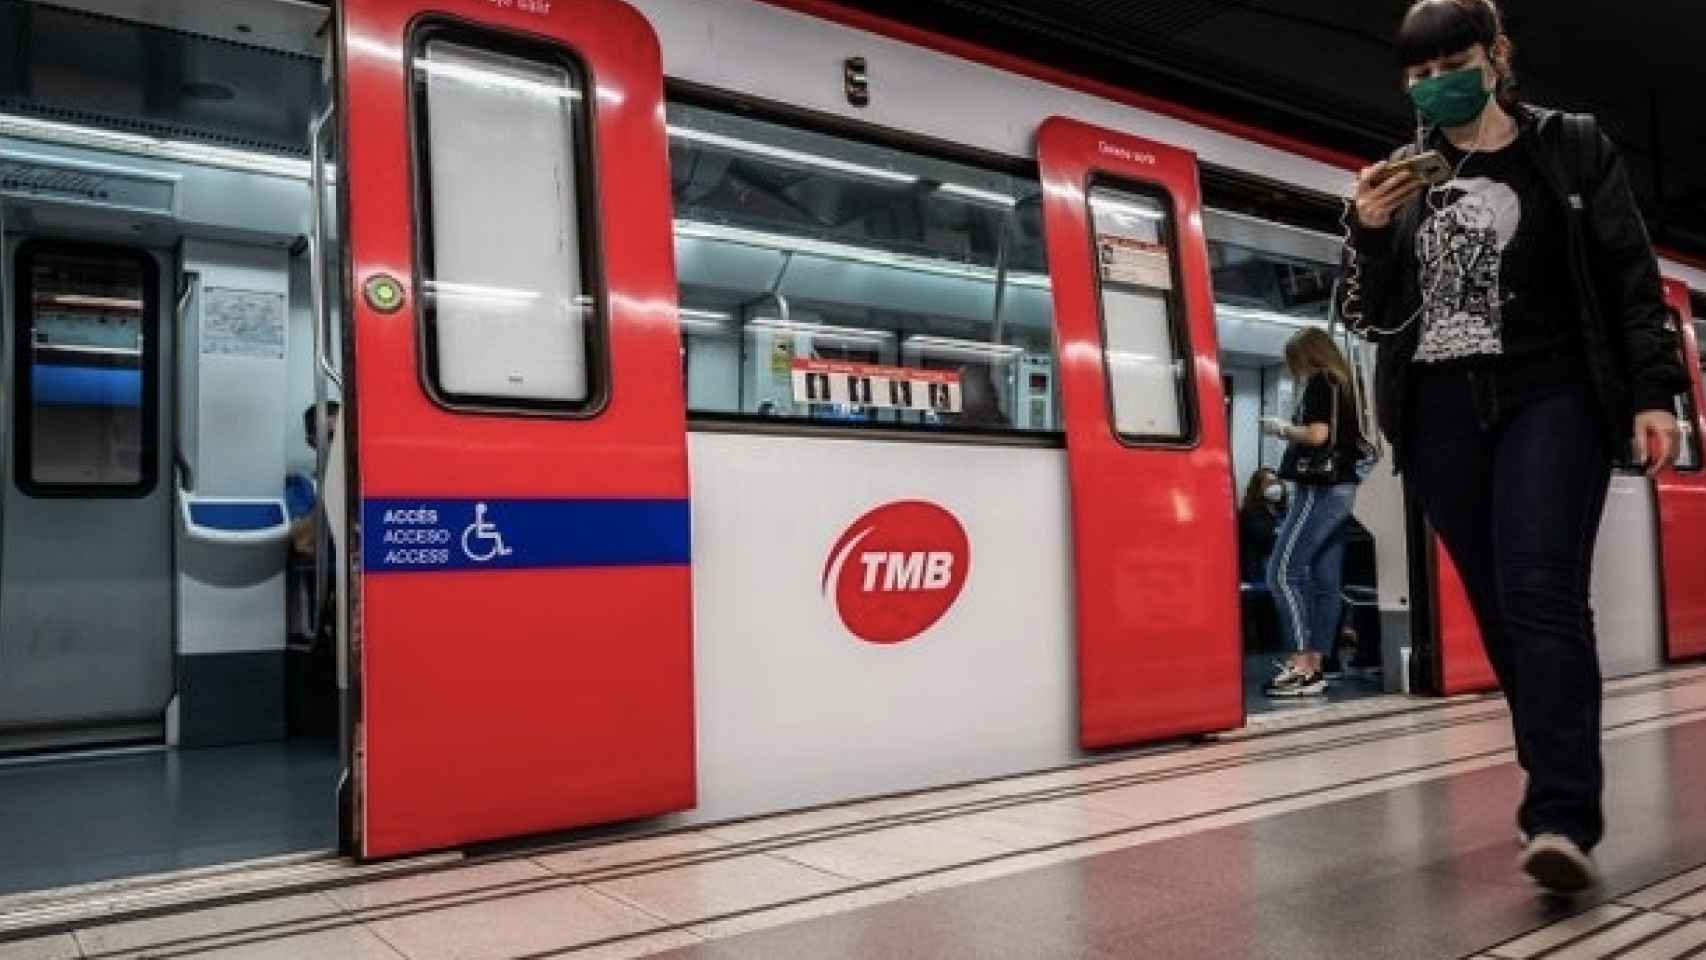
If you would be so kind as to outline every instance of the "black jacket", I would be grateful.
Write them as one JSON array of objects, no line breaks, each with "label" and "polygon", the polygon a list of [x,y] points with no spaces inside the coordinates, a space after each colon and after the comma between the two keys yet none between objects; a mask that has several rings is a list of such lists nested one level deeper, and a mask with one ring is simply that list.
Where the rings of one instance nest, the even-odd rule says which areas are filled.
[{"label": "black jacket", "polygon": [[[1614,450],[1627,450],[1635,412],[1673,408],[1674,397],[1689,387],[1669,318],[1656,260],[1620,154],[1603,133],[1598,135],[1589,170],[1577,172],[1562,112],[1524,105],[1515,114],[1528,149],[1561,208],[1567,229],[1568,281],[1573,285],[1592,383],[1600,404],[1607,438]],[[1377,331],[1395,329],[1414,316],[1420,305],[1419,273],[1414,240],[1424,206],[1419,197],[1396,215],[1392,224],[1378,231],[1360,228],[1351,216],[1353,242],[1360,267],[1361,328],[1378,341],[1376,395],[1380,424],[1397,456],[1402,450],[1407,374],[1421,334],[1419,319],[1392,336]]]}]

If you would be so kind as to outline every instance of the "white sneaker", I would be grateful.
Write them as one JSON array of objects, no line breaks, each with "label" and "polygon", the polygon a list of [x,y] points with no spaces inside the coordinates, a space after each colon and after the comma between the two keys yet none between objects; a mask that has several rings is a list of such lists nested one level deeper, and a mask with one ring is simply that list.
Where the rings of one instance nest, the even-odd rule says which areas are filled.
[{"label": "white sneaker", "polygon": [[1263,692],[1270,696],[1281,696],[1293,688],[1306,674],[1296,670],[1288,661],[1276,661],[1278,673],[1263,685]]},{"label": "white sneaker", "polygon": [[1528,841],[1519,859],[1518,866],[1547,891],[1555,894],[1568,895],[1585,891],[1599,884],[1600,878],[1593,858],[1572,840],[1559,834],[1540,833]]}]

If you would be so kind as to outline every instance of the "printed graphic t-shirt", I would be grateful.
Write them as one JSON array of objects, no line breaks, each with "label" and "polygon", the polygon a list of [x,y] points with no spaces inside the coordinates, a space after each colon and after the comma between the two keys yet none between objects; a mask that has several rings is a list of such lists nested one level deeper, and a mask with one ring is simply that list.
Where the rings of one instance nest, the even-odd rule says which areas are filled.
[{"label": "printed graphic t-shirt", "polygon": [[1569,278],[1563,214],[1534,161],[1528,144],[1519,139],[1504,149],[1467,158],[1448,144],[1441,151],[1458,175],[1425,197],[1427,208],[1415,238],[1424,298],[1421,339],[1414,359],[1421,362],[1487,362],[1493,358],[1519,359],[1558,349],[1579,349],[1579,326]]}]

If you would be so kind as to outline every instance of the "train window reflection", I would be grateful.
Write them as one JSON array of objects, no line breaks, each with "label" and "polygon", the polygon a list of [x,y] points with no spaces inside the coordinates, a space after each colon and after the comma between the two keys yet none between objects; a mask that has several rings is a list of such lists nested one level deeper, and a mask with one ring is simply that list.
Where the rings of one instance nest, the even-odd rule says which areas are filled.
[{"label": "train window reflection", "polygon": [[[419,120],[418,153],[425,237],[421,286],[428,380],[449,402],[487,406],[582,409],[597,402],[597,316],[588,194],[582,71],[565,58],[549,54],[536,57],[501,53],[430,32],[419,45],[413,64]],[[525,163],[495,160],[491,145],[502,143],[504,157],[526,157]]]},{"label": "train window reflection", "polygon": [[[1674,405],[1680,432],[1680,446],[1676,462],[1676,469],[1689,472],[1701,470],[1704,464],[1702,446],[1705,440],[1700,433],[1700,422],[1693,395],[1691,390],[1676,394]],[[1683,319],[1673,308],[1670,312],[1673,328],[1681,335]]]},{"label": "train window reflection", "polygon": [[27,493],[50,496],[120,496],[145,494],[153,486],[155,415],[153,400],[154,280],[146,258],[137,252],[27,247],[18,255],[22,314],[17,333],[17,417],[18,480]]},{"label": "train window reflection", "polygon": [[1174,260],[1175,250],[1169,209],[1159,196],[1111,186],[1094,186],[1088,195],[1094,230],[1107,372],[1115,432],[1132,441],[1184,439],[1187,434],[1185,365],[1177,321]]},{"label": "train window reflection", "polygon": [[1038,180],[695,105],[674,102],[667,108],[688,408],[695,415],[778,418],[934,430],[1050,432],[1058,429],[1052,314]]}]

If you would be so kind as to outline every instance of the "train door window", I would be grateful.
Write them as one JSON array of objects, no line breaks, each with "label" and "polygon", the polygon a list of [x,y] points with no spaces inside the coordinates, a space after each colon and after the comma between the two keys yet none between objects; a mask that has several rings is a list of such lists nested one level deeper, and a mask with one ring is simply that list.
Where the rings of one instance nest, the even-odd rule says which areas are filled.
[{"label": "train door window", "polygon": [[1690,289],[1689,294],[1692,313],[1697,342],[1702,352],[1702,369],[1706,372],[1706,292]]},{"label": "train door window", "polygon": [[682,332],[689,360],[688,411],[700,419],[792,419],[909,429],[1049,433],[1057,431],[1051,299],[1037,178],[678,101],[668,108]]},{"label": "train door window", "polygon": [[431,27],[418,33],[413,59],[417,129],[416,157],[423,232],[421,296],[427,383],[440,399],[451,405],[538,408],[576,413],[597,405],[600,397],[599,297],[597,291],[584,70],[572,59],[553,49],[485,43],[475,35]]},{"label": "train door window", "polygon": [[[1676,469],[1683,471],[1699,471],[1703,465],[1703,443],[1706,439],[1701,437],[1698,428],[1699,420],[1691,388],[1677,394],[1674,403],[1680,431],[1680,447],[1676,461]],[[1672,325],[1680,334],[1682,319],[1674,308],[1670,313]]]},{"label": "train door window", "polygon": [[1176,288],[1175,252],[1169,207],[1158,194],[1130,188],[1096,184],[1088,195],[1093,222],[1101,301],[1105,359],[1115,430],[1123,439],[1135,442],[1180,441],[1189,435],[1183,338],[1179,330]]},{"label": "train door window", "polygon": [[17,481],[24,492],[39,496],[143,496],[152,489],[155,479],[155,277],[147,256],[136,250],[25,245],[18,255],[15,422]]}]

